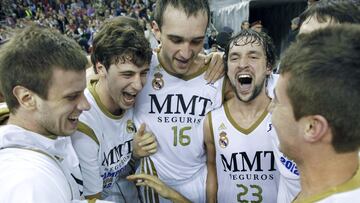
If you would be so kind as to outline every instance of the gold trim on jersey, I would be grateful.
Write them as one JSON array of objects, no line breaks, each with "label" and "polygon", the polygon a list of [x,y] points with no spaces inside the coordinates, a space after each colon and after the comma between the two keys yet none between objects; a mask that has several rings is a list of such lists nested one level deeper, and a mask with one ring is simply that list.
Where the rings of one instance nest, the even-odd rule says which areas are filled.
[{"label": "gold trim on jersey", "polygon": [[[140,169],[141,173],[146,173],[144,174],[152,175],[156,177],[158,177],[156,169],[154,164],[150,157],[146,157],[141,160],[141,167]],[[154,190],[149,187],[143,187],[144,198],[144,202],[149,203],[153,203],[153,202],[157,203],[161,202],[159,200],[159,194]]]},{"label": "gold trim on jersey", "polygon": [[125,110],[120,116],[114,115],[110,112],[109,112],[101,101],[100,98],[95,89],[96,83],[97,85],[98,80],[91,80],[90,83],[90,85],[88,85],[88,88],[90,92],[94,98],[96,102],[96,103],[103,113],[108,117],[112,119],[121,119],[125,113]]},{"label": "gold trim on jersey", "polygon": [[198,70],[195,72],[189,75],[187,75],[185,76],[173,73],[172,73],[163,66],[163,64],[160,59],[159,54],[157,54],[158,59],[159,63],[159,66],[158,64],[157,69],[163,69],[167,74],[168,72],[168,74],[173,76],[184,80],[187,81],[192,79],[195,78],[203,73],[207,70],[209,65],[207,64],[206,64]]},{"label": "gold trim on jersey", "polygon": [[99,145],[99,142],[94,132],[89,126],[84,123],[80,121],[79,121],[77,126],[77,130],[83,133],[88,136]]},{"label": "gold trim on jersey", "polygon": [[294,200],[293,203],[310,203],[314,202],[319,201],[326,198],[338,193],[349,192],[352,190],[360,188],[360,169],[358,168],[355,175],[348,181],[344,183],[334,187],[332,187],[321,193],[317,194],[305,199],[301,200]]},{"label": "gold trim on jersey", "polygon": [[224,105],[224,109],[226,116],[231,124],[239,131],[244,134],[248,135],[249,134],[257,128],[262,122],[268,114],[268,112],[266,108],[264,111],[258,119],[248,128],[247,129],[243,128],[237,124],[237,123],[232,117],[229,110],[228,103],[227,101]]},{"label": "gold trim on jersey", "polygon": [[96,203],[97,198],[96,200],[96,198],[91,198],[93,199],[89,199],[88,202],[89,203]]}]

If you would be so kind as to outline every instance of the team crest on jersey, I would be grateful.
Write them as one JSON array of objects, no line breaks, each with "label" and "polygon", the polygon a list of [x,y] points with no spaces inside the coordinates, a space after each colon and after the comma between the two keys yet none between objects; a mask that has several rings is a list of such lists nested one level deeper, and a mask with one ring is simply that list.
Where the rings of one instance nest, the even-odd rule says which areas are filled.
[{"label": "team crest on jersey", "polygon": [[135,133],[136,132],[136,128],[135,125],[132,120],[127,120],[127,124],[126,129],[127,133]]},{"label": "team crest on jersey", "polygon": [[219,144],[221,148],[226,148],[228,146],[229,142],[229,141],[226,135],[227,135],[226,132],[222,131],[219,136],[220,136],[219,140]]},{"label": "team crest on jersey", "polygon": [[164,87],[164,80],[162,79],[163,75],[160,73],[158,72],[154,74],[154,79],[152,81],[152,85],[155,90],[159,90],[162,89],[163,85]]}]

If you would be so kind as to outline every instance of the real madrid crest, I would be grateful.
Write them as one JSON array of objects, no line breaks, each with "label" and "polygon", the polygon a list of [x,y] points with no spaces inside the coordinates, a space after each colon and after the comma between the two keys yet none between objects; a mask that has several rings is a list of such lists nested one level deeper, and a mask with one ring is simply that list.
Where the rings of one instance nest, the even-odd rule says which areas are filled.
[{"label": "real madrid crest", "polygon": [[126,129],[127,133],[135,133],[136,132],[136,128],[132,120],[127,120],[127,122]]},{"label": "real madrid crest", "polygon": [[152,85],[155,90],[159,90],[162,89],[163,85],[164,87],[164,80],[162,79],[163,75],[159,72],[158,72],[154,74],[154,79],[152,81]]},{"label": "real madrid crest", "polygon": [[229,142],[229,141],[226,135],[227,135],[226,132],[222,131],[219,136],[220,136],[219,140],[219,144],[221,148],[226,148],[228,146]]}]

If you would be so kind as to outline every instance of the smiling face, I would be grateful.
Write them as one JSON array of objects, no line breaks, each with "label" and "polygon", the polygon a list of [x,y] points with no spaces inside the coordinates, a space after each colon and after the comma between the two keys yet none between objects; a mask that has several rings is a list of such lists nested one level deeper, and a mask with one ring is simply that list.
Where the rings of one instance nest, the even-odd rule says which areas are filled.
[{"label": "smiling face", "polygon": [[266,78],[271,72],[270,68],[267,68],[267,61],[264,51],[263,46],[259,43],[255,41],[254,43],[249,42],[244,38],[239,38],[236,42],[232,42],[228,55],[227,65],[228,69],[227,74],[233,88],[238,99],[244,102],[249,102],[256,98],[264,89]]},{"label": "smiling face", "polygon": [[103,77],[100,82],[104,82],[104,89],[101,90],[106,96],[110,100],[108,110],[126,110],[130,108],[134,105],[137,94],[141,91],[146,81],[147,72],[149,71],[148,64],[144,64],[142,67],[138,67],[130,62],[125,62],[123,63],[111,64],[108,70],[101,68],[99,72]]},{"label": "smiling face", "polygon": [[198,11],[195,15],[187,16],[185,12],[170,5],[168,5],[163,15],[163,23],[161,28],[158,27],[156,23],[154,23],[154,29],[156,37],[161,43],[161,49],[159,55],[162,64],[166,69],[175,74],[184,75],[191,73],[191,66],[195,58],[202,49],[205,35],[205,31],[207,26],[208,18],[205,11]]},{"label": "smiling face", "polygon": [[85,71],[66,71],[55,67],[52,77],[50,86],[48,90],[48,94],[47,99],[43,99],[36,95],[36,106],[37,110],[35,113],[35,120],[38,125],[36,132],[45,135],[52,135],[63,136],[70,135],[76,131],[79,117],[83,110],[90,110],[90,105],[86,99],[83,92],[86,86],[86,80]]}]

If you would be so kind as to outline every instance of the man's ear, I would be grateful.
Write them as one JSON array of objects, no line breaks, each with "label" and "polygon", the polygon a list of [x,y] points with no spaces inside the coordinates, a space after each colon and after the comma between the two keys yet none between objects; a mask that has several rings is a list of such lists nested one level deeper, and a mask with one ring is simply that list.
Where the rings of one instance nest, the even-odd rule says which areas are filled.
[{"label": "man's ear", "polygon": [[97,62],[96,65],[97,74],[101,77],[105,77],[107,72],[107,71],[104,65],[99,62]]},{"label": "man's ear", "polygon": [[16,98],[20,106],[28,110],[32,110],[36,108],[36,102],[35,93],[24,87],[19,85],[18,85],[13,88],[13,94]]},{"label": "man's ear", "polygon": [[[326,134],[327,136],[329,129],[330,131],[328,121],[323,116],[319,115],[313,115],[308,117],[305,126],[305,140],[309,141],[310,142],[316,142],[325,138],[326,140],[326,137],[327,139]],[[329,140],[326,141],[332,142],[331,141],[331,136]]]},{"label": "man's ear", "polygon": [[160,35],[161,37],[161,32],[160,28],[156,22],[154,21],[150,22],[152,23],[152,30],[154,34],[156,39],[161,42],[161,38]]},{"label": "man's ear", "polygon": [[267,64],[266,69],[266,75],[271,75],[272,71],[272,66],[269,64]]}]

